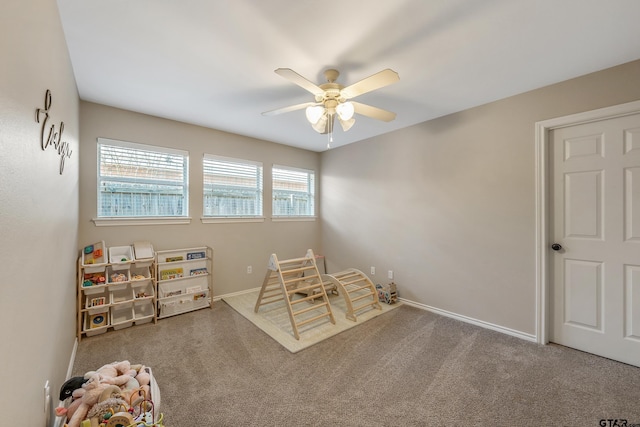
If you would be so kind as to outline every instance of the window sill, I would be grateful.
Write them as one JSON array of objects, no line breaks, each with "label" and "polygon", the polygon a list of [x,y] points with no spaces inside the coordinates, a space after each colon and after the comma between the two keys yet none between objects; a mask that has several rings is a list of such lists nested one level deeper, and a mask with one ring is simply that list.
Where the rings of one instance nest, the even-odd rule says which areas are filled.
[{"label": "window sill", "polygon": [[130,226],[153,225],[182,225],[191,223],[191,217],[142,217],[138,218],[134,217],[109,217],[107,218],[93,218],[92,220],[96,226],[100,227],[107,226]]},{"label": "window sill", "polygon": [[277,216],[271,218],[272,222],[304,222],[306,221],[311,222],[316,221],[317,217],[315,216]]},{"label": "window sill", "polygon": [[201,217],[201,222],[204,224],[229,223],[260,223],[264,222],[265,218],[263,217]]}]

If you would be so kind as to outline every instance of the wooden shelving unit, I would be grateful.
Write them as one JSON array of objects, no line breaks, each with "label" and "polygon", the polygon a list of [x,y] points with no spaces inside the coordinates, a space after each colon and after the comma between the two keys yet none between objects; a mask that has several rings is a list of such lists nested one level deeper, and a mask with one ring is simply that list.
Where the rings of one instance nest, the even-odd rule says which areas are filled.
[{"label": "wooden shelving unit", "polygon": [[133,254],[133,246],[110,247],[111,263],[104,242],[99,242],[86,248],[78,259],[77,298],[77,335],[79,342],[83,336],[88,337],[104,333],[110,330],[118,330],[128,327],[157,321],[156,310],[156,299],[155,260],[151,249],[150,258],[136,259]]}]

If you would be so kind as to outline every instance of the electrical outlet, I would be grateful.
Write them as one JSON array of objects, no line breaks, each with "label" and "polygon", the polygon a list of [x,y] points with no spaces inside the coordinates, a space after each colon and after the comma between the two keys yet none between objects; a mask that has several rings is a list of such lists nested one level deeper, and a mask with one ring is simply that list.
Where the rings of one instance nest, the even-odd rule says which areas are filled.
[{"label": "electrical outlet", "polygon": [[390,270],[388,272],[388,279],[393,279],[393,272],[394,271]]},{"label": "electrical outlet", "polygon": [[252,274],[252,266],[247,266],[247,274]]},{"label": "electrical outlet", "polygon": [[375,275],[375,268],[376,267],[372,266],[370,268],[370,273],[371,275]]}]

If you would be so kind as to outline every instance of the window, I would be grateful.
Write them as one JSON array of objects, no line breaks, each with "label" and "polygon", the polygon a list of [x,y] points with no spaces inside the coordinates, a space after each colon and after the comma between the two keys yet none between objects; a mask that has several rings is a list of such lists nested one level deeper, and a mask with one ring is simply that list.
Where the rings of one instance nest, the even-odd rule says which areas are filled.
[{"label": "window", "polygon": [[315,213],[315,178],[314,171],[283,166],[274,165],[272,170],[273,190],[273,197],[272,208],[273,216],[300,217],[312,217]]},{"label": "window", "polygon": [[98,218],[129,217],[186,217],[188,213],[188,152],[179,150],[98,138]]},{"label": "window", "polygon": [[263,172],[262,163],[245,160],[214,156],[205,154],[203,161],[203,216],[208,217],[261,217],[263,213]]}]

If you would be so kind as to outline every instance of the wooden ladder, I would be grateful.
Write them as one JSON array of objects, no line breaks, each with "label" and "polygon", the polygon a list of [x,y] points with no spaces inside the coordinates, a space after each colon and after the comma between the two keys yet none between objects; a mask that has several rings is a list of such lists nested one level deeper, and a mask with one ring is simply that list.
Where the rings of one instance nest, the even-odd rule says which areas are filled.
[{"label": "wooden ladder", "polygon": [[[378,299],[378,293],[374,285],[371,281],[362,271],[355,269],[348,269],[338,273],[322,275],[326,287],[331,283],[339,289],[338,293],[344,297],[347,308],[346,318],[353,321],[357,321],[356,312],[364,309],[370,307],[382,310],[381,306]],[[359,301],[359,305],[353,306]]]},{"label": "wooden ladder", "polygon": [[[264,281],[259,294],[254,310],[257,314],[261,306],[284,300],[292,327],[294,337],[298,340],[300,339],[299,328],[310,323],[321,320],[328,317],[332,324],[336,324],[324,286],[315,262],[313,251],[309,248],[305,257],[279,261],[275,254],[271,255]],[[300,305],[305,302],[312,303],[300,309]],[[296,297],[296,294],[306,294],[304,297]],[[318,303],[314,304],[318,298]]]}]

